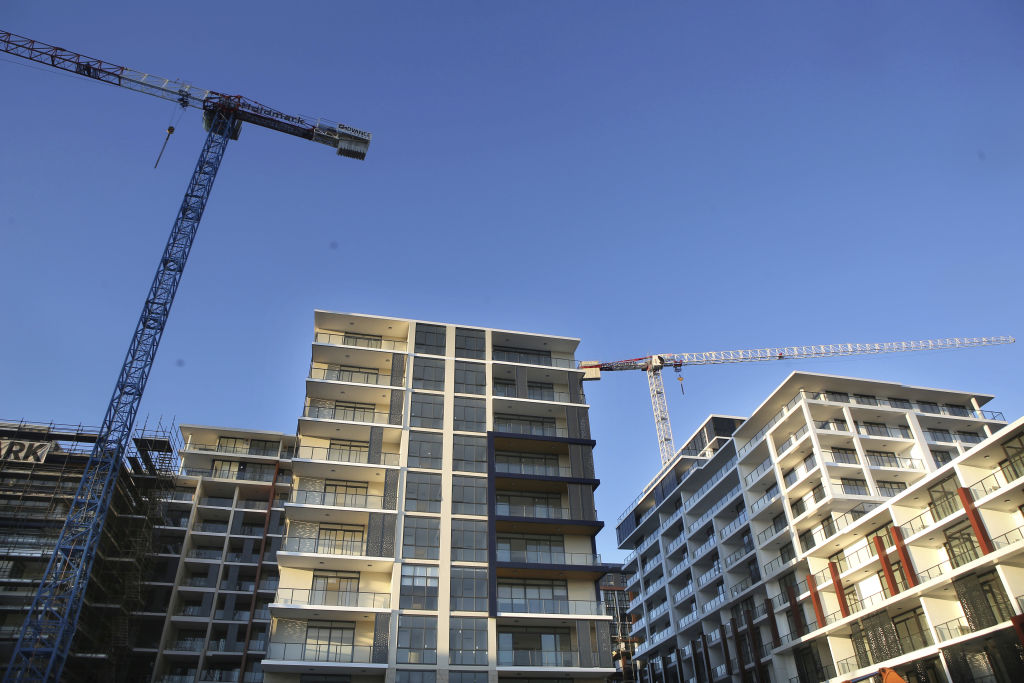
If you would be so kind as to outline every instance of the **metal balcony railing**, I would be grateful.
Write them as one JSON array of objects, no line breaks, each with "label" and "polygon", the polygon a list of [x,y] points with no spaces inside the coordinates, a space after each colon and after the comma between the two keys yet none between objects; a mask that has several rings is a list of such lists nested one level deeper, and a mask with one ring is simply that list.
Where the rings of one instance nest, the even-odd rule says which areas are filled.
[{"label": "metal balcony railing", "polygon": [[304,416],[308,418],[324,419],[379,424],[389,424],[390,414],[369,409],[346,407],[324,406],[316,406],[310,405],[305,407]]},{"label": "metal balcony railing", "polygon": [[580,553],[570,553],[547,551],[527,551],[513,550],[498,548],[497,553],[497,562],[509,562],[539,564],[594,566],[602,564],[600,555]]},{"label": "metal balcony railing", "polygon": [[270,642],[268,649],[266,659],[271,660],[318,662],[357,663],[377,663],[383,653],[383,661],[378,663],[386,663],[386,648],[379,648],[378,657],[374,658],[374,647],[336,644],[292,643],[278,643]]},{"label": "metal balcony railing", "polygon": [[396,506],[396,500],[386,504],[383,496],[358,493],[338,493],[303,490],[292,491],[291,503],[302,505],[313,505],[335,507],[343,507],[378,510],[394,510]]},{"label": "metal balcony railing", "polygon": [[567,668],[575,668],[580,666],[579,652],[569,651],[541,650],[498,650],[498,666],[521,666]]},{"label": "metal balcony railing", "polygon": [[317,380],[336,381],[351,383],[376,385],[401,387],[405,378],[392,378],[390,374],[386,374],[372,369],[355,369],[332,367],[320,368],[310,366],[309,379]]},{"label": "metal balcony railing", "polygon": [[528,598],[497,598],[498,612],[543,614],[590,615],[602,615],[606,614],[604,602],[579,600]]},{"label": "metal balcony railing", "polygon": [[344,540],[325,538],[311,538],[285,537],[282,542],[280,550],[287,552],[297,552],[336,555],[366,556],[366,543],[362,540]]},{"label": "metal balcony railing", "polygon": [[376,464],[394,466],[399,464],[400,455],[396,452],[382,452],[371,457],[369,451],[369,443],[364,446],[354,445],[339,447],[315,447],[303,446],[299,448],[297,458],[333,462],[343,462],[359,464]]},{"label": "metal balcony railing", "polygon": [[907,536],[917,533],[962,509],[962,503],[958,495],[953,493],[931,503],[928,509],[900,526],[902,533]]},{"label": "metal balcony railing", "polygon": [[315,332],[314,343],[342,346],[353,346],[372,349],[397,351],[404,352],[407,348],[407,343],[403,341],[352,335],[341,333]]},{"label": "metal balcony railing", "polygon": [[274,599],[274,603],[315,606],[341,607],[372,609],[389,609],[391,604],[391,593],[341,591],[316,589],[279,588]]}]

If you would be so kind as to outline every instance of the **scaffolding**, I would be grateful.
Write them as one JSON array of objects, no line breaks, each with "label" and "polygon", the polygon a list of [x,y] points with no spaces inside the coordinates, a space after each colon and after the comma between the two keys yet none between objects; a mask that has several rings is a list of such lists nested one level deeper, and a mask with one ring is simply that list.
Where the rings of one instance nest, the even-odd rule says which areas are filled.
[{"label": "scaffolding", "polygon": [[[135,681],[138,664],[131,661],[134,616],[143,608],[143,586],[152,568],[153,528],[165,518],[165,503],[173,488],[181,436],[173,423],[165,425],[160,419],[152,426],[147,422],[133,431],[131,447],[122,462],[111,508],[85,595],[85,604],[72,645],[70,665],[64,669],[64,681]],[[0,420],[0,667],[5,667],[58,537],[99,430],[95,426]]]}]

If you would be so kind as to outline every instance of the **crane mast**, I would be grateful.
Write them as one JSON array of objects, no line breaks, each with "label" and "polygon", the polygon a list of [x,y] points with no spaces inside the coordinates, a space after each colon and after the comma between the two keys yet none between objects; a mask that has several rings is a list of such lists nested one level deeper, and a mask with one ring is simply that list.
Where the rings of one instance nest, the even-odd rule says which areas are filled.
[{"label": "crane mast", "polygon": [[243,121],[332,146],[342,156],[364,160],[371,134],[346,126],[284,114],[245,98],[197,89],[180,82],[155,77],[0,30],[0,51],[60,69],[202,110],[208,134],[162,254],[97,437],[54,550],[23,625],[3,682],[47,682],[60,680],[76,630],[90,576],[124,455],[128,449],[133,425],[182,274],[229,140],[236,139]]},{"label": "crane mast", "polygon": [[945,350],[1015,343],[1015,338],[1008,336],[992,337],[947,338],[910,341],[796,346],[673,354],[661,354],[605,363],[589,361],[579,362],[578,367],[586,371],[583,379],[592,380],[600,379],[601,371],[643,370],[647,374],[662,467],[671,462],[676,455],[661,370],[668,366],[678,371],[685,366],[773,361],[932,350]]}]

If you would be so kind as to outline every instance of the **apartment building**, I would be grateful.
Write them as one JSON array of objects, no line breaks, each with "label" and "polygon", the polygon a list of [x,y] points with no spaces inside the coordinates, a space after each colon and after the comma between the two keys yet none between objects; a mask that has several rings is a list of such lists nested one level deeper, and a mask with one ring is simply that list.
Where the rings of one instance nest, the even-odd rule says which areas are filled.
[{"label": "apartment building", "polygon": [[[141,613],[146,598],[144,581],[153,561],[152,533],[162,518],[161,502],[172,485],[176,469],[174,433],[170,427],[136,428],[120,472],[91,573],[67,666],[66,680],[112,682],[147,680],[152,661],[133,649],[133,635],[141,626]],[[97,436],[98,427],[3,420],[0,424],[0,671],[6,671],[26,617],[52,555]]]},{"label": "apartment building", "polygon": [[595,473],[587,407],[574,357],[577,339],[317,310],[305,398],[295,435],[187,425],[182,427],[181,471],[162,534],[164,563],[150,590],[151,604],[168,606],[167,619],[155,618],[137,643],[157,661],[151,679],[163,683],[210,680],[285,683],[396,681],[400,683],[601,680],[613,673],[609,616],[596,586],[605,571],[593,539],[603,526],[594,509]]},{"label": "apartment building", "polygon": [[606,680],[611,681],[635,681],[632,660],[637,640],[632,634],[633,617],[630,613],[629,603],[635,596],[626,589],[628,575],[622,571],[622,564],[610,564],[608,573],[600,580],[599,587],[606,611],[612,617],[611,634],[613,661],[617,672]]},{"label": "apartment building", "polygon": [[888,666],[912,682],[1007,682],[1024,676],[1022,597],[1024,590],[1024,419],[1007,426],[1002,414],[983,409],[992,396],[816,374],[793,373],[746,419],[712,416],[619,518],[616,531],[621,548],[633,550],[627,559],[635,635],[643,639],[635,654],[643,681],[740,681],[806,683],[850,680]]}]

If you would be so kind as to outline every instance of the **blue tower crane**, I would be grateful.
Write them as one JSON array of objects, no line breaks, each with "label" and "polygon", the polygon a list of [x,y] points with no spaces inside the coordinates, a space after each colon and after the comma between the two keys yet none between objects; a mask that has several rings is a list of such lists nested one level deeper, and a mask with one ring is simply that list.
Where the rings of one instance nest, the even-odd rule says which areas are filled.
[{"label": "blue tower crane", "polygon": [[340,156],[363,160],[368,150],[371,133],[325,120],[288,115],[243,97],[198,89],[186,83],[150,75],[0,30],[0,51],[45,65],[176,102],[183,107],[201,109],[208,134],[160,260],[96,440],[53,553],[23,625],[3,682],[59,682],[68,658],[95,557],[124,454],[128,448],[134,422],[179,283],[228,141],[237,139],[243,121],[334,147]]}]

